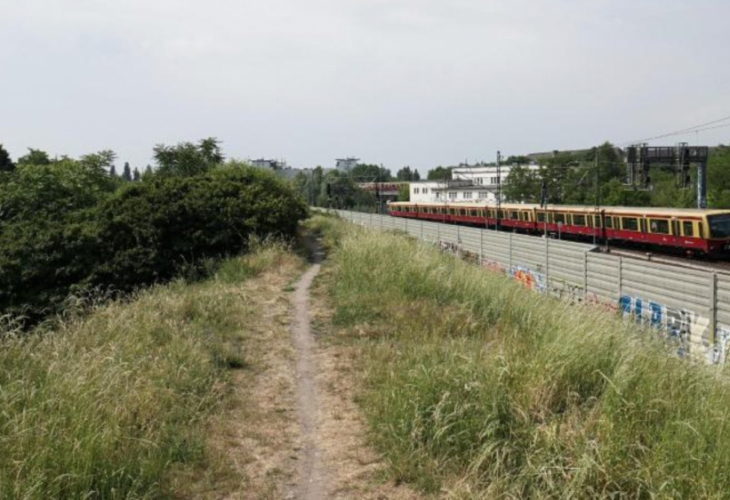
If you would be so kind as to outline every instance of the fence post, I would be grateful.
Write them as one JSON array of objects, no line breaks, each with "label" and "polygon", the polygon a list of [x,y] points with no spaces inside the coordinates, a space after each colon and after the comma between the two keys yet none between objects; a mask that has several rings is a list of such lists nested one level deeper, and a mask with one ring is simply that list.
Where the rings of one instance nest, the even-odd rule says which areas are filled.
[{"label": "fence post", "polygon": [[480,266],[484,265],[483,264],[483,242],[484,230],[480,228],[480,244],[479,257],[478,261]]},{"label": "fence post", "polygon": [[717,338],[716,334],[717,312],[717,273],[710,273],[710,285],[709,308],[709,341],[712,348],[718,347],[716,343]]},{"label": "fence post", "polygon": [[420,220],[420,238],[422,241],[424,240],[423,235],[423,220]]},{"label": "fence post", "polygon": [[512,254],[513,248],[512,250],[513,243],[512,232],[510,232],[509,235],[509,255],[508,266],[509,272],[511,275],[512,267]]},{"label": "fence post", "polygon": [[382,233],[383,229],[383,222],[384,216],[381,214],[379,214],[380,222],[380,230]]},{"label": "fence post", "polygon": [[546,287],[549,291],[550,287],[549,285],[550,275],[549,271],[550,267],[549,262],[550,249],[549,238],[545,234],[545,275]]},{"label": "fence post", "polygon": [[440,223],[437,223],[437,243],[439,246],[441,241],[440,234]]},{"label": "fence post", "polygon": [[405,218],[405,232],[408,233],[408,218]]},{"label": "fence post", "polygon": [[622,258],[620,255],[618,258],[618,303],[620,303],[622,295]]},{"label": "fence post", "polygon": [[584,253],[583,280],[584,300],[585,301],[587,300],[588,292],[588,253],[586,250]]}]

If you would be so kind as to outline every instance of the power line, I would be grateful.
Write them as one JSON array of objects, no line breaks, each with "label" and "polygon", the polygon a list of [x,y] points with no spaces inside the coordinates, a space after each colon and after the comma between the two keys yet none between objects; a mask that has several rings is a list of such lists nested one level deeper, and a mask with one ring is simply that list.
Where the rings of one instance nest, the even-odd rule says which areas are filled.
[{"label": "power line", "polygon": [[646,142],[662,138],[669,137],[676,135],[682,135],[688,133],[705,130],[709,130],[712,128],[718,128],[726,126],[730,126],[730,124],[728,124],[716,127],[704,128],[710,125],[730,120],[730,115],[722,118],[687,128],[667,133],[652,137],[622,143],[622,145],[628,145]]}]

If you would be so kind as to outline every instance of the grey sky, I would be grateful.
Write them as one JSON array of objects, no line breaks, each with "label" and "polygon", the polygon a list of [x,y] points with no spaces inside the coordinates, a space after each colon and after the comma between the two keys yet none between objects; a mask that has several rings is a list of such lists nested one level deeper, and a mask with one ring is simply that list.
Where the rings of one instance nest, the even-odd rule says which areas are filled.
[{"label": "grey sky", "polygon": [[[407,164],[424,170],[465,160],[493,159],[497,148],[508,154],[590,146],[606,139],[618,143],[656,135],[730,115],[730,3],[726,0],[450,0],[0,0],[0,141],[17,157],[30,146],[73,156],[102,149],[114,149],[121,159],[143,167],[149,161],[152,145],[217,136],[230,157],[283,157],[295,166],[332,165],[335,157],[351,155],[395,169]],[[730,141],[730,127],[656,142],[670,144],[683,140],[712,144]]]}]

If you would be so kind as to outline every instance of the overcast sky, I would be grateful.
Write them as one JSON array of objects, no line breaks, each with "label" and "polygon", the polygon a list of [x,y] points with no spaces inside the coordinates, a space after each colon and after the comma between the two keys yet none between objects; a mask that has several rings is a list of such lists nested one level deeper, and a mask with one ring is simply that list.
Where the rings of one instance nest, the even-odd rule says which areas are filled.
[{"label": "overcast sky", "polygon": [[[284,157],[294,167],[333,166],[334,158],[353,155],[394,169],[408,164],[421,170],[462,161],[493,160],[498,148],[506,155],[591,146],[607,139],[620,144],[730,116],[730,0],[85,0],[0,0],[0,140],[15,158],[30,147],[73,156],[104,149],[115,149],[120,159],[142,167],[149,162],[153,145],[214,136],[223,141],[226,155],[241,158]],[[730,142],[730,127],[664,139],[654,144]]]}]

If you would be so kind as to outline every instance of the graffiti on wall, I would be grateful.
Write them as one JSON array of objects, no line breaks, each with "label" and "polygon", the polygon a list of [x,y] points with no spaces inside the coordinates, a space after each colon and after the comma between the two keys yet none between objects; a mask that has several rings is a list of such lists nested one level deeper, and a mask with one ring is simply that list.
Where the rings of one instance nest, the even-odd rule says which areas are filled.
[{"label": "graffiti on wall", "polygon": [[513,266],[510,271],[510,276],[528,289],[540,292],[545,292],[547,288],[544,275],[542,273],[536,272],[525,266]]},{"label": "graffiti on wall", "polygon": [[716,349],[709,344],[709,320],[693,311],[684,308],[680,309],[668,306],[655,302],[627,295],[622,295],[619,300],[619,309],[626,318],[631,318],[640,324],[652,327],[666,333],[669,339],[675,341],[678,345],[678,354],[683,355],[689,352],[691,343],[703,346],[707,357],[714,361]]},{"label": "graffiti on wall", "polygon": [[549,285],[549,290],[551,295],[562,300],[565,300],[573,304],[584,302],[586,294],[583,286],[560,279],[551,279]]},{"label": "graffiti on wall", "polygon": [[713,362],[721,364],[726,362],[727,357],[730,350],[730,330],[723,328],[718,328],[716,335],[716,343],[715,348],[713,354]]}]

